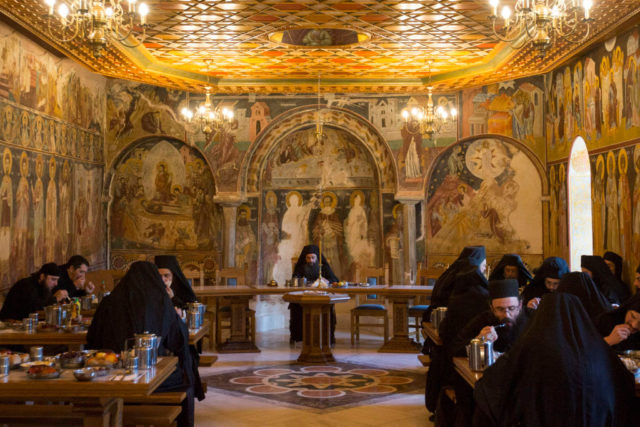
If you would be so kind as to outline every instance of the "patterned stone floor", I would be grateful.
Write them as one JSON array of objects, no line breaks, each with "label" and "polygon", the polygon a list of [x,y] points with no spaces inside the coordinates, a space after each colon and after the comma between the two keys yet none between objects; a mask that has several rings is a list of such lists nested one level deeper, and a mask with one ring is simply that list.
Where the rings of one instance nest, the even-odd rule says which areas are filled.
[{"label": "patterned stone floor", "polygon": [[[359,346],[351,347],[348,331],[337,331],[337,343],[334,353],[338,363],[323,366],[295,364],[301,348],[289,348],[287,330],[277,330],[258,334],[258,343],[262,353],[240,354],[220,354],[217,362],[210,368],[200,368],[200,373],[210,384],[205,400],[196,404],[196,426],[301,426],[305,427],[324,426],[432,426],[424,405],[424,385],[425,369],[419,363],[415,354],[378,353],[377,349],[382,343],[382,338],[376,335],[363,335]],[[232,379],[236,382],[223,387],[221,383]]]}]

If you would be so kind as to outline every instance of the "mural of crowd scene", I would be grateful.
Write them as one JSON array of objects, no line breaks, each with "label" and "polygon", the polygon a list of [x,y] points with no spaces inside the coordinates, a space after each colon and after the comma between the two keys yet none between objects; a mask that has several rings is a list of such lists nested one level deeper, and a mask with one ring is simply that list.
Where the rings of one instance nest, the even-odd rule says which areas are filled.
[{"label": "mural of crowd scene", "polygon": [[437,160],[429,180],[426,211],[427,256],[431,263],[437,261],[439,256],[445,257],[457,254],[462,243],[484,245],[489,254],[517,253],[523,255],[541,255],[543,248],[542,231],[541,180],[538,171],[530,158],[517,146],[502,139],[482,138],[467,140],[448,148]]},{"label": "mural of crowd scene", "polygon": [[112,249],[118,251],[154,250],[158,252],[199,251],[210,252],[220,250],[223,226],[221,209],[212,202],[215,191],[214,182],[209,167],[199,152],[177,140],[161,138],[149,138],[132,145],[122,156],[116,166],[110,185],[111,202],[110,207],[110,240]]},{"label": "mural of crowd scene", "polygon": [[566,182],[567,174],[567,163],[551,164],[548,169],[549,187],[549,216],[547,242],[549,246],[544,256],[558,256],[569,260],[568,211],[567,184]]},{"label": "mural of crowd scene", "polygon": [[594,253],[601,255],[607,251],[612,251],[621,255],[625,261],[625,269],[628,277],[633,277],[632,273],[640,262],[640,210],[638,203],[640,203],[640,149],[636,145],[628,147],[599,153],[591,156],[592,176],[592,210],[594,245]]},{"label": "mural of crowd scene", "polygon": [[614,143],[640,137],[640,69],[638,65],[640,58],[639,44],[640,38],[640,29],[636,27],[627,32],[604,42],[576,61],[547,75],[545,91],[547,102],[546,136],[549,147],[549,160],[555,160],[567,157],[575,136],[583,136],[590,151],[610,145]]},{"label": "mural of crowd scene", "polygon": [[535,153],[540,159],[544,158],[545,149],[544,128],[544,119],[543,80],[540,76],[525,79],[513,80],[482,87],[466,89],[462,92],[462,138],[490,133],[508,136],[516,139],[523,143]]},{"label": "mural of crowd scene", "polygon": [[[2,152],[2,177],[0,181],[0,286],[5,287],[34,271],[46,262],[63,263],[73,251],[86,255],[95,266],[104,265],[105,243],[103,235],[89,230],[102,230],[104,224],[100,212],[100,197],[103,169],[102,165],[89,164],[45,154],[5,147]],[[72,180],[72,175],[78,168],[83,179]],[[78,227],[78,220],[89,221],[91,227]],[[72,206],[76,206],[76,218],[70,216]],[[84,189],[80,191],[76,186],[81,181]]]},{"label": "mural of crowd scene", "polygon": [[[50,54],[38,45],[26,39],[10,28],[2,24],[0,30],[0,97],[82,128],[102,132],[105,113],[104,102],[105,92],[105,79],[68,60],[63,60]],[[42,133],[45,127],[43,122],[36,125],[31,124],[37,133]]]}]

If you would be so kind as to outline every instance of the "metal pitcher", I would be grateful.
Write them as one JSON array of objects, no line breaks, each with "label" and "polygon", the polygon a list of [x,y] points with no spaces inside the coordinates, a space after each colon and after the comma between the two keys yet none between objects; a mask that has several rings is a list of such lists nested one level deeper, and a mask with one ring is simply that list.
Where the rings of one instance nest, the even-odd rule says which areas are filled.
[{"label": "metal pitcher", "polygon": [[486,368],[490,366],[494,363],[493,342],[489,341],[485,341],[483,344],[484,350],[484,354],[483,367]]},{"label": "metal pitcher", "polygon": [[82,310],[91,310],[92,308],[92,303],[94,296],[92,295],[87,295],[82,297],[81,298],[81,306]]},{"label": "metal pitcher", "polygon": [[48,325],[59,326],[63,326],[63,310],[61,306],[57,305],[44,306],[45,314],[45,321]]},{"label": "metal pitcher", "polygon": [[[145,365],[145,359],[151,363],[151,364],[147,366],[154,366],[157,362],[158,353],[161,340],[161,337],[147,331],[143,333],[139,334],[134,334],[135,346],[136,351],[136,355],[140,358],[139,361],[141,365]],[[145,357],[140,357],[140,354],[138,354],[138,349],[145,347],[151,347],[152,351],[152,355],[150,356],[142,355]]]},{"label": "metal pitcher", "polygon": [[202,319],[200,311],[199,311],[195,309],[192,309],[188,311],[187,318],[187,324],[189,329],[198,329],[202,324]]},{"label": "metal pitcher", "polygon": [[187,303],[187,312],[196,311],[199,313],[198,320],[197,324],[195,324],[195,327],[189,326],[190,328],[195,329],[202,327],[204,316],[205,318],[206,309],[206,305],[198,302],[194,302],[190,303]]},{"label": "metal pitcher", "polygon": [[484,348],[483,341],[477,338],[475,338],[470,341],[469,358],[469,365],[471,370],[476,371],[482,371],[484,364]]}]

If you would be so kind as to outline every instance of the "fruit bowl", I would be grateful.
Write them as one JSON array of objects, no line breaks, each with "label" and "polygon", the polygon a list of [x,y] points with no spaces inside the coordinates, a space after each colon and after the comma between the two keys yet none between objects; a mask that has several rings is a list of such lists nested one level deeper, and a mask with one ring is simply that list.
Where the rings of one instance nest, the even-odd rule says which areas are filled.
[{"label": "fruit bowl", "polygon": [[76,369],[84,367],[86,359],[86,355],[84,352],[76,351],[68,351],[70,352],[60,353],[59,358],[60,367],[64,369]]},{"label": "fruit bowl", "polygon": [[60,377],[60,371],[56,368],[49,366],[37,365],[29,368],[26,373],[29,378],[34,379],[52,379]]}]

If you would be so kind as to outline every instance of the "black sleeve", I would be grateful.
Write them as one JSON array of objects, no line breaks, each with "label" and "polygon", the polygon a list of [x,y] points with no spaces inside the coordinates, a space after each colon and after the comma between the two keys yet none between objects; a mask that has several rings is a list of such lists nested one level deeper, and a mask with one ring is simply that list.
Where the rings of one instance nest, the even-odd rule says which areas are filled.
[{"label": "black sleeve", "polygon": [[451,356],[454,357],[458,356],[463,357],[467,357],[466,347],[472,339],[476,337],[483,327],[490,325],[490,321],[487,318],[486,313],[481,313],[470,321],[465,326],[454,338],[450,346]]}]

